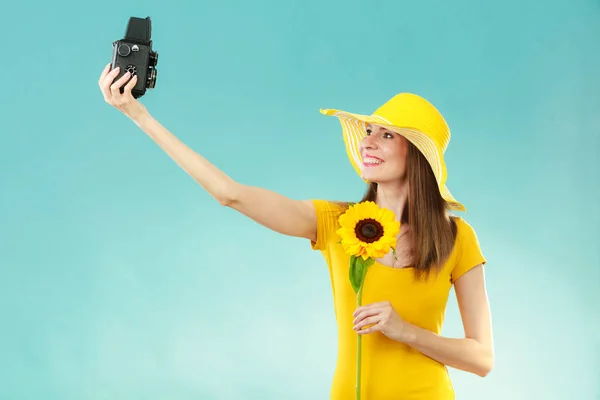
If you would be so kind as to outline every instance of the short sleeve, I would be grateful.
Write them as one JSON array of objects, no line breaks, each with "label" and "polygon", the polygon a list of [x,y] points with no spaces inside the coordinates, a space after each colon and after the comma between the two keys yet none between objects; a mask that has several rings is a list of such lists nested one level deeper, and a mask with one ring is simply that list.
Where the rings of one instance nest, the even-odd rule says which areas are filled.
[{"label": "short sleeve", "polygon": [[457,251],[456,262],[451,274],[451,281],[454,282],[471,269],[480,264],[485,264],[486,260],[482,252],[477,235],[473,227],[464,220],[460,218],[457,220],[458,228],[457,232],[458,236],[456,242],[458,247]]},{"label": "short sleeve", "polygon": [[343,206],[339,203],[316,199],[318,200],[311,200],[315,208],[317,224],[317,236],[316,241],[311,241],[312,250],[318,250],[322,251],[327,249],[331,244],[340,240],[336,232],[339,227],[338,218],[343,212]]}]

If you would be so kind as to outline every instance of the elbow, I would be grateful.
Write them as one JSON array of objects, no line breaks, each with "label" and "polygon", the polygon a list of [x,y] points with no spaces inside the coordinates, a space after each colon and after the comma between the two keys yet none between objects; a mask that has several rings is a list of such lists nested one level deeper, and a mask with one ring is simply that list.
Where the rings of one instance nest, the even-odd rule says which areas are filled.
[{"label": "elbow", "polygon": [[219,194],[214,196],[221,206],[228,207],[233,207],[239,197],[238,192],[239,194],[239,186],[232,182],[232,183],[227,185],[226,187],[219,191]]},{"label": "elbow", "polygon": [[220,195],[221,196],[216,196],[216,199],[221,206],[226,207],[230,207],[233,205],[234,201],[232,196]]},{"label": "elbow", "polygon": [[479,367],[477,371],[475,371],[476,375],[483,378],[487,376],[491,371],[493,368],[493,366],[491,365],[483,365]]},{"label": "elbow", "polygon": [[494,366],[494,354],[490,351],[482,356],[480,361],[477,366],[476,370],[473,372],[480,377],[486,377],[492,370]]}]

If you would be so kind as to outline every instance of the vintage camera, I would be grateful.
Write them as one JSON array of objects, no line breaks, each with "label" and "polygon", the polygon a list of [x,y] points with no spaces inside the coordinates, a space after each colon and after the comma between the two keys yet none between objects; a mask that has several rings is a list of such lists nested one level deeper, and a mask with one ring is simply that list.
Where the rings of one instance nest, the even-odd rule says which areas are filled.
[{"label": "vintage camera", "polygon": [[[144,95],[147,89],[152,89],[156,86],[157,72],[158,53],[152,49],[151,28],[151,21],[150,17],[142,18],[130,17],[127,26],[124,38],[113,42],[113,48],[111,64],[111,70],[118,66],[120,69],[119,75],[115,78],[115,81],[122,77],[124,73],[128,71],[137,76],[137,81],[135,86],[132,90],[132,95],[136,99]],[[121,87],[121,93],[123,93],[123,87]]]}]

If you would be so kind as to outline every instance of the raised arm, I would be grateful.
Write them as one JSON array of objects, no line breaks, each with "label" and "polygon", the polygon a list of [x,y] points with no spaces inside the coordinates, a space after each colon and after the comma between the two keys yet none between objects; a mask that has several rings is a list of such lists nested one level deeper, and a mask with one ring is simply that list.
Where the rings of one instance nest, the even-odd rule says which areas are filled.
[{"label": "raised arm", "polygon": [[[295,200],[266,189],[246,185],[236,182],[202,156],[188,147],[150,115],[144,106],[131,95],[131,89],[135,86],[137,75],[128,82],[129,76],[125,75],[113,83],[119,69],[110,70],[110,65],[107,65],[100,76],[99,85],[106,102],[119,110],[128,117],[156,143],[163,149],[168,156],[172,159],[222,205],[232,208],[247,216],[262,225],[277,232],[291,236],[301,237],[316,241],[316,217],[314,207],[310,200]],[[119,91],[120,87],[124,87],[124,94]]]}]

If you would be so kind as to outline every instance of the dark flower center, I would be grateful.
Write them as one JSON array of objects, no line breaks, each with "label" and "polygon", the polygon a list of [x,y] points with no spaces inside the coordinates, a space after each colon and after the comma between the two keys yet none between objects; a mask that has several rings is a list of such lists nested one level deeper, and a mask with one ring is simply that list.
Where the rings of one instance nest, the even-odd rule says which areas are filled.
[{"label": "dark flower center", "polygon": [[383,226],[377,221],[373,219],[363,219],[358,222],[355,227],[355,233],[358,239],[363,242],[367,243],[371,243],[375,242],[380,239],[383,235]]}]

